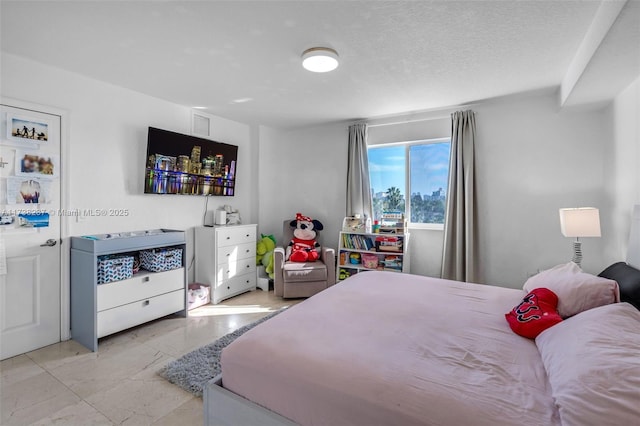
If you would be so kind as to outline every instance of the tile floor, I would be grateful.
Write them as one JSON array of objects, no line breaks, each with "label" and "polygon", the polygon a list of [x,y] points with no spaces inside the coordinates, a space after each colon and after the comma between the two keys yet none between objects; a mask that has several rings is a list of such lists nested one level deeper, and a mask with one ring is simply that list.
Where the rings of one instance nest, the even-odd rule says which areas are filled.
[{"label": "tile floor", "polygon": [[224,301],[217,305],[206,305],[191,311],[188,318],[168,317],[101,339],[97,353],[93,353],[72,340],[52,345],[0,362],[0,425],[203,425],[203,400],[162,379],[157,373],[167,363],[277,309],[297,303],[300,300],[283,300],[268,292],[257,290]]}]

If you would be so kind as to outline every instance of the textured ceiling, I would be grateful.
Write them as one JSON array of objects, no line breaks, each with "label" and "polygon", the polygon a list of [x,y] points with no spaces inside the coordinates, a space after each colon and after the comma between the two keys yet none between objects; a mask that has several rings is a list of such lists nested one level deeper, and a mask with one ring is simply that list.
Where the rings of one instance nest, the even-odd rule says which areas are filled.
[{"label": "textured ceiling", "polygon": [[[558,87],[599,6],[597,1],[183,1],[80,1],[1,1],[2,50],[186,106],[204,106],[207,112],[242,122],[279,127],[296,127],[452,106],[515,93]],[[341,66],[333,73],[313,74],[300,67],[300,54],[311,46],[329,46],[339,51]]]}]

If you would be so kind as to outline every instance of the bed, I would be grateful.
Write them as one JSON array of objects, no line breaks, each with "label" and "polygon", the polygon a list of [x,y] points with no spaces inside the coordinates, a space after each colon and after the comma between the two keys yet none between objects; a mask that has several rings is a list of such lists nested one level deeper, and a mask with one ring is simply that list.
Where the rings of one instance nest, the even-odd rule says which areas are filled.
[{"label": "bed", "polygon": [[[504,315],[519,306],[530,289],[520,290],[380,271],[360,273],[281,313],[244,334],[222,352],[222,374],[207,385],[204,392],[205,424],[416,425],[522,425],[634,424],[640,417],[640,406],[637,402],[640,385],[640,312],[631,304],[621,301],[617,282],[605,276],[599,293],[585,298],[569,294],[576,303],[561,305],[557,308],[579,310],[531,339],[515,334]],[[576,273],[566,267],[535,278],[550,288],[553,277]],[[597,278],[589,274],[586,285]]]}]

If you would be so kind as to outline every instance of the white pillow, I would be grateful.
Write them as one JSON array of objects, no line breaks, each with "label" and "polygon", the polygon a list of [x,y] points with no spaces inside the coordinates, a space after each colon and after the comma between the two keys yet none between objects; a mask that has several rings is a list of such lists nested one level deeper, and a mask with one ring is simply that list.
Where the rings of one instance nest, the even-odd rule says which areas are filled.
[{"label": "white pillow", "polygon": [[640,311],[628,303],[616,303],[588,310],[559,323],[543,331],[535,340],[542,359],[560,416],[563,425],[626,425],[637,424],[640,417],[640,332]]},{"label": "white pillow", "polygon": [[566,318],[592,308],[612,303],[619,302],[619,290],[618,285],[615,281],[583,272],[579,266],[572,261],[541,272],[527,280],[523,288],[528,293],[537,288],[548,288],[558,296],[559,301],[557,309],[561,317]]}]

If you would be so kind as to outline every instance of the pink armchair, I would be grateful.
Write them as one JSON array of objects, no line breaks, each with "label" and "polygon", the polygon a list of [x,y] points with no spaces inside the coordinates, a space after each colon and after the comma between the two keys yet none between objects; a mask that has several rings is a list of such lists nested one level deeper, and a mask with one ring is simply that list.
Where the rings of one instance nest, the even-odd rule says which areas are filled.
[{"label": "pink armchair", "polygon": [[283,236],[281,241],[285,247],[279,246],[275,248],[274,255],[274,295],[286,298],[295,298],[310,297],[336,283],[335,249],[323,246],[322,232],[317,233],[316,240],[321,246],[320,258],[316,261],[303,263],[285,261],[286,247],[293,237],[293,230],[290,225],[291,219],[283,222]]}]

